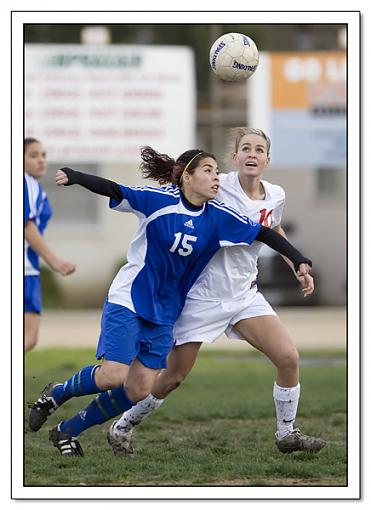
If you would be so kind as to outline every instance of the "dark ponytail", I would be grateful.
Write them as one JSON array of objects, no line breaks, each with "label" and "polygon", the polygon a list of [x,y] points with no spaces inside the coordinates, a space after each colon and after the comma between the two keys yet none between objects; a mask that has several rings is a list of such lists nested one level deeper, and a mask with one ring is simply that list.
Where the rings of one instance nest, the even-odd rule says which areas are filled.
[{"label": "dark ponytail", "polygon": [[158,182],[162,185],[168,183],[173,183],[172,178],[173,170],[176,164],[176,161],[167,155],[159,153],[149,146],[141,147],[141,157],[142,161],[140,168],[144,178],[149,178]]},{"label": "dark ponytail", "polygon": [[196,168],[201,158],[212,157],[215,161],[215,156],[200,149],[194,149],[186,151],[175,160],[167,155],[159,153],[149,146],[141,148],[141,154],[142,162],[140,166],[144,178],[149,178],[157,181],[161,185],[169,183],[174,184],[180,187],[184,170],[186,169],[188,173],[192,174],[195,167]]}]

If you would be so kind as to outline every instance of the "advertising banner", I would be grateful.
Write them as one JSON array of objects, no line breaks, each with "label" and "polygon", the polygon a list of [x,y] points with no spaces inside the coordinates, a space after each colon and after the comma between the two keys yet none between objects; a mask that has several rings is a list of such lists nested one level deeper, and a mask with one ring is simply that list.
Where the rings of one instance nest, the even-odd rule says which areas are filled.
[{"label": "advertising banner", "polygon": [[193,54],[189,48],[182,47],[126,45],[95,46],[77,45],[45,45],[34,44],[25,46],[25,135],[41,139],[48,151],[49,162],[131,162],[139,160],[139,147],[149,145],[160,151],[176,155],[193,146],[195,129],[195,84]]},{"label": "advertising banner", "polygon": [[335,167],[344,168],[346,161],[346,56],[344,52],[338,51],[330,52],[322,51],[320,52],[303,52],[269,53],[261,55],[261,61],[253,80],[249,80],[247,87],[249,108],[248,112],[249,124],[266,130],[273,140],[272,149],[272,164],[289,167]]}]

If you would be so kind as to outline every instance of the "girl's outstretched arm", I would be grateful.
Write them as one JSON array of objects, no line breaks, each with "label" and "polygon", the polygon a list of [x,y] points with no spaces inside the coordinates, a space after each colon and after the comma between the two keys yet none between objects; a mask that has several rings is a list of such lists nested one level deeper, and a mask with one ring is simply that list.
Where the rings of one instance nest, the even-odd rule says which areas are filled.
[{"label": "girl's outstretched arm", "polygon": [[272,229],[271,229],[262,225],[256,239],[256,240],[264,243],[282,255],[290,259],[294,266],[297,276],[301,277],[309,273],[312,265],[311,260],[302,255],[298,250],[281,235]]},{"label": "girl's outstretched arm", "polygon": [[69,186],[74,184],[78,184],[95,193],[112,198],[120,202],[122,201],[124,197],[121,188],[116,182],[97,176],[76,171],[68,167],[64,167],[56,172],[56,176],[55,179],[58,186],[64,185],[65,186]]}]

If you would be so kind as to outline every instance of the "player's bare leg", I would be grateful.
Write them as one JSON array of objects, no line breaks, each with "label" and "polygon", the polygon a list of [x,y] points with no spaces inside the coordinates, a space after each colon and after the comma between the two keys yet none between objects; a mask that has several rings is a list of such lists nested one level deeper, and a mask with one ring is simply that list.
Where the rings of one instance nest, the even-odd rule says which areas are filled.
[{"label": "player's bare leg", "polygon": [[128,396],[132,401],[139,401],[146,397],[150,392],[160,372],[160,369],[156,369],[150,368],[144,365],[136,358],[131,365],[128,374],[125,385],[125,389]]},{"label": "player's bare leg", "polygon": [[40,315],[35,313],[27,312],[24,314],[25,324],[24,349],[26,353],[27,352],[35,347],[37,343],[38,339],[39,328],[40,322]]},{"label": "player's bare leg", "polygon": [[240,321],[234,327],[248,342],[262,352],[273,362],[277,369],[277,376],[274,385],[274,400],[276,409],[277,421],[276,444],[281,452],[288,453],[298,450],[310,452],[317,452],[327,444],[322,439],[303,435],[300,430],[293,428],[296,416],[300,395],[299,372],[299,355],[286,328],[277,316],[261,316]]},{"label": "player's bare leg", "polygon": [[129,370],[129,366],[125,364],[114,361],[107,360],[103,360],[102,364],[96,368],[94,375],[96,385],[99,387],[100,391],[105,391],[108,389],[114,388],[124,384],[128,376]]},{"label": "player's bare leg", "polygon": [[[152,392],[147,392],[146,397],[138,401],[136,405],[124,413],[118,421],[114,421],[109,430],[107,436],[109,442],[113,450],[116,455],[124,455],[133,453],[132,436],[133,428],[140,423],[163,403],[168,394],[179,386],[192,369],[196,360],[200,348],[202,344],[199,342],[193,342],[174,347],[168,357],[166,369],[162,370],[152,383]],[[131,387],[137,387],[135,380],[135,372],[131,379],[128,378],[126,385],[127,391],[130,397]]]},{"label": "player's bare leg", "polygon": [[262,316],[241,320],[233,327],[245,340],[268,357],[277,368],[276,383],[282,387],[293,387],[297,385],[299,381],[299,354],[286,328],[277,316],[271,315],[269,316]]},{"label": "player's bare leg", "polygon": [[174,347],[168,357],[166,369],[162,371],[156,380],[152,389],[152,394],[159,399],[164,399],[183,382],[192,369],[196,361],[202,342],[191,342]]}]

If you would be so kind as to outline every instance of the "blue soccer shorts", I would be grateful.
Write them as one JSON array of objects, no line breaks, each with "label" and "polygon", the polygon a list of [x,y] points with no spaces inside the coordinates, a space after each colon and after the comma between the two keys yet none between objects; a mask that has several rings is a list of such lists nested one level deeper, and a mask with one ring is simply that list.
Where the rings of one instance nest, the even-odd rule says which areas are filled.
[{"label": "blue soccer shorts", "polygon": [[42,305],[41,296],[41,290],[40,277],[41,276],[37,275],[24,276],[24,312],[34,313],[41,314]]},{"label": "blue soccer shorts", "polygon": [[104,357],[106,360],[118,362],[130,365],[137,357],[141,363],[147,367],[155,369],[166,368],[166,359],[173,346],[173,326],[158,325],[145,320],[127,308],[123,306],[106,301],[103,310],[101,322],[101,332],[98,343],[96,354],[97,359]]}]

